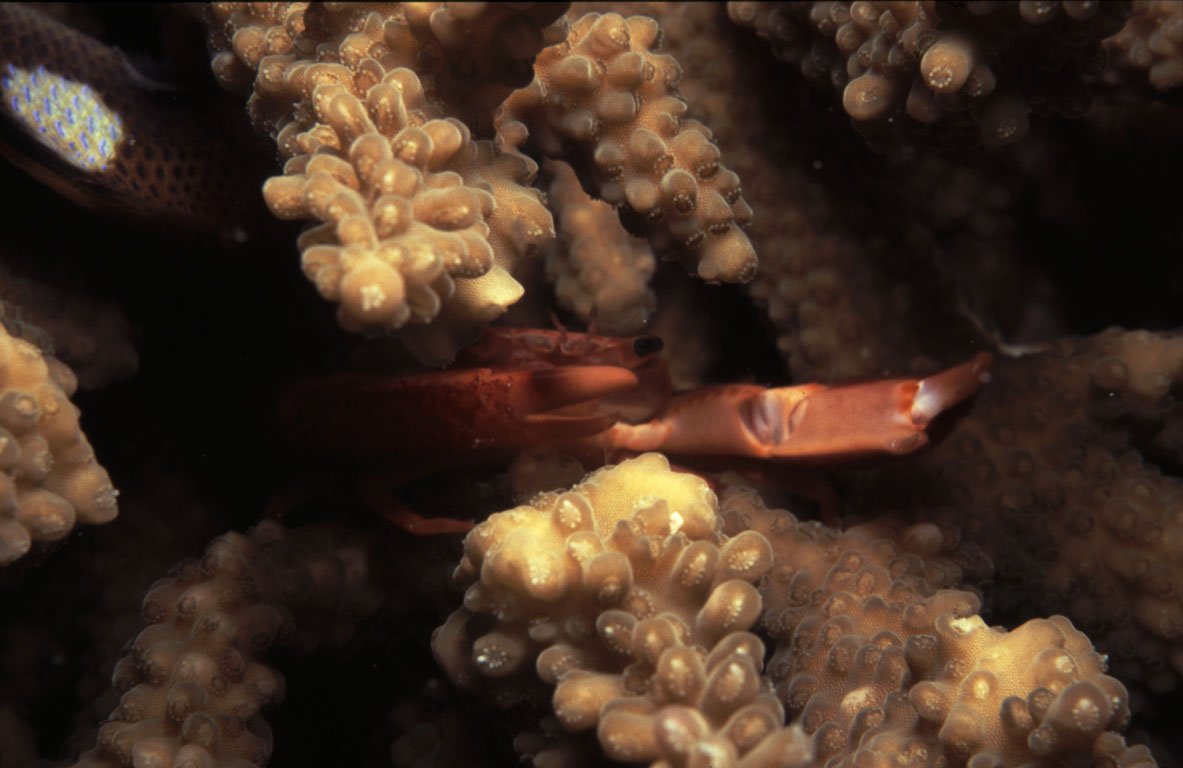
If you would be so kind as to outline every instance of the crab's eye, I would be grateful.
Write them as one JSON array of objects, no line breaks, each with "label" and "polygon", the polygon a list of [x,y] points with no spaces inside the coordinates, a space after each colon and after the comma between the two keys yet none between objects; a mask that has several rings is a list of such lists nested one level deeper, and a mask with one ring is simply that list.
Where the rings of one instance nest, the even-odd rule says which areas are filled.
[{"label": "crab's eye", "polygon": [[654,336],[642,336],[633,340],[633,350],[636,355],[640,357],[645,357],[659,352],[664,346],[662,338]]}]

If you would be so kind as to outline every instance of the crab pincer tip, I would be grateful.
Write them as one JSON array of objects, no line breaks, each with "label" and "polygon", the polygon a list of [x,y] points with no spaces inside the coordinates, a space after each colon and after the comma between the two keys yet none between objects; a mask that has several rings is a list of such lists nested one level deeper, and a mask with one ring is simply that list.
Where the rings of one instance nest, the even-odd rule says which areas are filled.
[{"label": "crab pincer tip", "polygon": [[936,416],[975,394],[990,378],[990,368],[992,364],[992,356],[986,352],[982,352],[969,361],[920,380],[919,385],[914,397],[910,415],[914,425],[922,427],[931,422]]}]

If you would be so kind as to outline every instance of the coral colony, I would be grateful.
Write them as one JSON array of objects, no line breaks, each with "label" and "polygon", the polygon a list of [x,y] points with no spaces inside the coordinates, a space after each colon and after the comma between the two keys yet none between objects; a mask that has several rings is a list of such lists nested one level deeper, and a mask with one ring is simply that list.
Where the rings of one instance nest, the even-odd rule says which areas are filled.
[{"label": "coral colony", "polygon": [[[100,410],[108,381],[157,375],[117,306],[0,268],[0,569],[15,606],[39,599],[31,583],[82,595],[106,578],[128,605],[79,607],[90,619],[60,635],[17,606],[0,635],[0,761],[6,766],[257,766],[296,763],[303,739],[333,748],[337,726],[283,724],[293,700],[349,721],[366,735],[338,745],[344,764],[415,766],[825,766],[1157,766],[1182,757],[1162,713],[1177,712],[1183,668],[1183,373],[1177,204],[1183,70],[1183,3],[990,2],[986,3],[213,3],[184,18],[205,30],[217,95],[234,101],[229,119],[256,129],[272,171],[256,178],[180,107],[142,92],[120,51],[69,26],[83,12],[0,5],[4,129],[51,149],[57,159],[0,144],[14,162],[78,201],[149,224],[230,229],[246,209],[230,190],[245,189],[289,229],[275,259],[240,262],[259,318],[301,300],[334,310],[336,322],[274,320],[257,344],[301,351],[271,386],[237,374],[248,354],[196,361],[178,386],[222,405],[186,410],[193,435],[208,421],[248,446],[271,439],[310,457],[257,515],[187,537],[226,518],[176,499],[133,529],[154,485],[102,468],[112,426],[84,435],[73,398],[81,380]],[[1081,241],[1135,242],[1110,260],[1159,264],[1135,303],[1117,278],[1107,319],[1148,329],[1095,326],[1072,312],[1073,282],[1099,268]],[[1174,177],[1128,191],[1139,212],[1091,194],[1144,142]],[[39,699],[46,648],[62,648],[45,687],[72,670],[86,708],[74,721]],[[334,679],[358,659],[398,683],[364,695]],[[1080,267],[1048,252],[1046,233],[1079,232]],[[181,537],[192,556],[167,570],[149,551]],[[107,530],[123,537],[82,564],[69,558]],[[149,338],[173,321],[129,313]],[[105,574],[53,587],[65,567]],[[324,691],[301,687],[324,662]],[[807,441],[801,451],[765,449],[771,441]]]}]

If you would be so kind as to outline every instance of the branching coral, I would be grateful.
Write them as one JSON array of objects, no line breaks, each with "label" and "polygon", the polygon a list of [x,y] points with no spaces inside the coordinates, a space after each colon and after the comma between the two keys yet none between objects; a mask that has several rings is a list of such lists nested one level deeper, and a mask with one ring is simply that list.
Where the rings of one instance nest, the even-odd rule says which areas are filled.
[{"label": "branching coral", "polygon": [[77,522],[99,524],[111,521],[118,514],[115,490],[105,470],[97,463],[93,451],[78,423],[78,409],[68,400],[78,386],[73,374],[62,362],[46,357],[29,342],[13,337],[0,325],[0,468],[0,565],[7,565],[26,554],[34,542],[56,541],[67,535]]},{"label": "branching coral", "polygon": [[768,116],[765,105],[745,86],[754,74],[730,53],[740,42],[729,32],[723,9],[707,4],[655,4],[648,10],[658,18],[666,34],[666,47],[687,70],[681,90],[687,97],[691,116],[712,127],[720,147],[744,182],[744,198],[754,210],[750,236],[760,255],[760,269],[750,285],[750,294],[767,307],[767,314],[782,332],[778,341],[796,379],[830,381],[903,370],[909,344],[901,329],[905,324],[900,301],[888,296],[875,264],[878,248],[853,234],[836,213],[834,197],[802,168],[810,162],[795,145],[790,115]]},{"label": "branching coral", "polygon": [[554,283],[557,300],[585,320],[595,319],[600,332],[612,335],[635,333],[643,328],[656,307],[656,297],[647,284],[657,264],[648,244],[624,231],[613,209],[605,203],[591,199],[582,189],[574,171],[565,163],[551,162],[547,167],[553,177],[548,192],[550,204],[556,210],[559,238],[545,247],[547,279]]},{"label": "branching coral", "polygon": [[[215,75],[239,96],[218,94],[198,31],[99,7],[56,11],[92,37],[43,21],[26,6],[5,6],[0,65],[9,93],[0,132],[19,162],[109,216],[68,207],[5,166],[4,316],[34,340],[38,293],[10,279],[12,273],[116,303],[131,325],[142,364],[134,379],[80,395],[86,433],[122,490],[120,519],[0,571],[0,762],[26,768],[82,758],[87,763],[262,760],[272,747],[274,765],[506,765],[525,756],[540,768],[628,762],[662,766],[1153,765],[1147,744],[1165,765],[1182,755],[1171,719],[1180,671],[1178,526],[1183,447],[1179,332],[1111,331],[1076,340],[1114,322],[1160,330],[1178,326],[1180,241],[1177,5],[1135,3],[1125,29],[1102,40],[1122,8],[1088,3],[852,4],[752,8],[781,43],[784,19],[803,18],[805,63],[832,65],[854,98],[886,85],[888,112],[851,130],[833,88],[813,89],[720,4],[587,4],[571,8],[517,4],[235,4],[212,9]],[[997,361],[992,381],[931,432],[932,448],[899,460],[838,467],[726,464],[708,456],[677,472],[652,455],[589,475],[572,458],[534,449],[505,470],[464,440],[447,443],[448,471],[418,479],[372,455],[359,484],[348,447],[372,439],[416,463],[442,411],[502,414],[497,386],[457,399],[383,335],[408,340],[423,361],[441,362],[515,298],[508,325],[544,325],[554,309],[659,336],[676,382],[787,384],[926,372],[989,349]],[[98,97],[134,136],[100,173],[56,156],[79,132],[37,142],[55,86],[97,113]],[[229,533],[150,591],[146,629],[117,668],[118,693],[101,694],[140,597],[165,560],[199,552],[215,532],[248,530],[265,503],[269,516],[347,521],[374,555],[326,534]],[[329,385],[315,418],[331,420],[344,454],[307,464],[283,440],[315,420],[273,407],[300,379],[346,368],[373,378],[373,401]],[[358,336],[343,334],[289,261],[294,230],[262,207],[254,218],[233,186],[182,183],[246,176],[254,200],[266,177],[272,211],[313,224],[299,242],[306,273]],[[412,512],[481,521],[468,539],[410,537],[374,511],[402,521]],[[981,129],[1031,109],[1028,137],[1008,147],[982,138]],[[377,602],[369,576],[388,598],[343,647],[304,657],[314,635],[338,639]],[[440,411],[386,404],[412,371]],[[628,283],[596,279],[612,241],[628,244]],[[229,153],[214,137],[252,120],[270,138]],[[548,241],[593,208],[576,241],[596,245],[594,258]],[[808,521],[818,489],[843,528]],[[166,232],[146,233],[109,211],[145,213]],[[576,406],[536,419],[539,430],[584,415]],[[1060,120],[1092,95],[1103,109],[1079,121]],[[561,159],[573,169],[534,179],[535,164]],[[675,255],[708,283],[653,263]],[[747,276],[760,254],[751,288],[712,284]],[[220,667],[206,688],[180,678]],[[284,707],[263,724],[264,706],[284,692]],[[255,175],[241,158],[252,152],[268,167]],[[550,291],[534,250],[551,258]],[[169,232],[178,219],[212,225]]]},{"label": "branching coral", "polygon": [[1157,0],[1135,0],[1131,17],[1119,32],[1103,41],[1106,49],[1119,67],[1145,71],[1150,85],[1159,91],[1166,91],[1183,86],[1183,7],[1179,3]]},{"label": "branching coral", "polygon": [[755,273],[757,257],[741,227],[751,220],[751,210],[742,199],[739,177],[720,163],[720,154],[707,128],[696,121],[681,119],[687,107],[675,90],[681,78],[681,68],[671,56],[655,52],[661,29],[652,18],[589,13],[573,24],[565,45],[544,49],[535,65],[537,77],[529,87],[516,92],[505,102],[508,116],[531,124],[542,152],[554,157],[570,143],[589,155],[596,170],[600,195],[610,204],[626,206],[650,220],[655,246],[662,251],[667,244],[691,252],[697,259],[697,272],[703,279],[745,283]]},{"label": "branching coral", "polygon": [[842,106],[875,148],[898,155],[914,152],[912,137],[936,130],[954,134],[976,124],[985,143],[1002,144],[1017,141],[1027,134],[1030,111],[1076,117],[1086,112],[1091,102],[1087,79],[1106,66],[1100,42],[1120,29],[1129,4],[1084,2],[971,3],[967,4],[844,2],[762,4],[737,2],[729,5],[731,19],[754,28],[773,45],[779,57],[799,66],[808,79],[842,91]]},{"label": "branching coral", "polygon": [[[528,4],[515,7],[492,3],[391,5],[386,12],[299,3],[262,4],[214,3],[214,13],[222,27],[213,31],[213,70],[221,84],[232,90],[249,93],[264,59],[270,55],[288,58],[269,62],[268,66],[286,66],[297,58],[342,57],[349,67],[371,57],[387,69],[412,68],[424,79],[433,101],[466,121],[487,118],[513,88],[527,84],[532,76],[532,58],[542,47],[559,42],[565,33],[562,25],[552,24],[566,10],[562,4]],[[265,88],[251,94],[251,112],[261,124],[274,130],[282,128],[291,105]],[[344,46],[339,52],[333,50],[335,39],[341,39]]]},{"label": "branching coral", "polygon": [[[703,279],[745,282],[755,273],[756,255],[742,229],[751,219],[737,175],[720,164],[720,154],[705,125],[681,118],[687,107],[675,89],[682,73],[673,57],[653,51],[660,29],[651,18],[586,14],[559,41],[548,10],[408,6],[382,13],[365,9],[215,4],[214,71],[227,88],[253,87],[248,107],[257,126],[271,133],[287,163],[284,176],[267,182],[266,202],[280,218],[320,220],[300,241],[305,272],[326,298],[341,302],[340,319],[346,328],[399,330],[411,322],[432,327],[402,334],[422,360],[443,363],[522,295],[512,275],[537,245],[553,237],[553,223],[530,186],[537,167],[517,150],[532,130],[532,144],[551,157],[576,147],[592,160],[601,197],[643,215],[656,249],[687,251]],[[470,140],[470,129],[485,126],[522,67],[537,52],[534,82],[508,95],[496,116],[497,142]],[[621,314],[605,318],[609,326],[636,325],[633,306],[607,308]],[[438,56],[459,58],[442,65]]]},{"label": "branching coral", "polygon": [[[572,732],[596,727],[601,746],[611,759],[660,765],[839,765],[883,762],[892,751],[931,763],[1014,765],[1117,752],[1145,761],[1145,750],[1126,750],[1117,734],[1129,721],[1128,695],[1083,634],[1062,616],[1032,620],[1009,632],[985,625],[976,594],[958,590],[963,572],[952,560],[932,553],[932,526],[917,525],[902,538],[924,554],[906,553],[865,527],[842,534],[817,523],[800,523],[786,510],[769,510],[752,491],[732,487],[718,502],[698,477],[670,472],[662,456],[649,454],[596,472],[568,491],[541,495],[533,504],[494,515],[470,532],[457,577],[468,586],[463,605],[432,638],[436,656],[457,685],[485,692],[507,707],[528,697],[523,670],[533,666],[542,682],[555,685],[552,701],[559,723]],[[777,645],[763,674],[764,643],[750,631],[756,619]],[[542,766],[550,758],[545,750],[533,757]]]},{"label": "branching coral", "polygon": [[[534,667],[540,680],[555,687],[553,698],[557,719],[571,732],[595,728],[609,757],[629,762],[666,760],[678,766],[707,755],[746,752],[780,724],[779,706],[759,694],[763,644],[747,632],[760,612],[760,599],[752,585],[771,565],[771,553],[763,536],[752,532],[722,538],[715,495],[699,477],[671,472],[663,456],[651,453],[591,475],[568,492],[540,496],[532,504],[492,516],[467,535],[465,557],[455,575],[467,588],[464,608],[454,613],[432,639],[436,656],[454,682],[466,688],[491,689],[504,704],[512,703],[510,681]],[[469,636],[476,617],[491,617],[493,625],[477,637]]]},{"label": "branching coral", "polygon": [[988,627],[977,613],[980,602],[975,594],[958,590],[963,572],[953,562],[966,559],[964,552],[952,559],[937,555],[942,541],[930,525],[919,523],[899,537],[909,553],[888,539],[877,538],[874,526],[839,533],[817,523],[800,522],[785,510],[769,511],[751,491],[732,489],[719,500],[728,517],[727,530],[765,530],[774,552],[775,566],[760,587],[766,602],[761,623],[778,644],[768,663],[769,674],[791,718],[798,719],[812,739],[816,764],[882,764],[888,751],[919,761],[1001,765],[1099,754],[1114,747],[1107,732],[1124,729],[1129,716],[1126,691],[1116,679],[1103,674],[1106,666],[1084,635],[1062,616],[1032,620],[1009,632]]},{"label": "branching coral", "polygon": [[[529,251],[553,235],[553,223],[537,192],[528,186],[537,168],[509,142],[473,141],[464,122],[444,116],[455,108],[453,80],[422,80],[414,69],[425,46],[452,48],[465,43],[464,31],[478,21],[452,17],[465,12],[440,8],[424,25],[413,9],[389,17],[363,8],[319,9],[319,16],[308,18],[302,3],[280,10],[216,4],[215,47],[230,48],[215,57],[214,68],[223,84],[238,86],[254,72],[250,109],[257,125],[271,132],[286,163],[283,176],[270,179],[263,189],[268,205],[278,217],[323,221],[300,239],[304,270],[324,297],[340,302],[340,322],[350,329],[399,329],[408,323],[426,324],[440,318],[431,330],[405,335],[422,359],[443,363],[521,296],[522,289],[510,274]],[[489,65],[474,74],[505,75],[504,67]],[[492,55],[505,40],[486,39],[484,51]],[[531,39],[540,47],[545,37],[539,32]],[[504,11],[489,8],[489,15],[505,17]],[[527,24],[526,15],[515,15],[516,23]]]},{"label": "branching coral", "polygon": [[1183,638],[1183,578],[1173,556],[1183,531],[1183,489],[1177,476],[1165,474],[1141,456],[1135,437],[1148,427],[1153,441],[1183,379],[1183,342],[1176,336],[1112,329],[1089,339],[1064,343],[1044,353],[999,362],[990,387],[952,436],[916,466],[920,478],[942,478],[901,491],[890,473],[880,473],[866,485],[866,493],[920,509],[945,509],[931,518],[949,537],[972,537],[995,562],[996,586],[992,593],[998,611],[1009,617],[1036,592],[1038,611],[1063,612],[1087,631],[1124,680],[1159,692],[1176,689],[1183,667],[1179,641]]},{"label": "branching coral", "polygon": [[34,280],[18,277],[0,265],[0,318],[11,334],[29,341],[66,363],[77,376],[79,385],[84,389],[101,387],[112,381],[131,377],[138,365],[137,354],[130,340],[127,319],[116,305],[93,300],[84,294],[57,289]]},{"label": "branching coral", "polygon": [[271,734],[260,712],[284,699],[284,680],[277,670],[265,663],[265,654],[273,645],[290,646],[296,653],[306,653],[321,643],[340,644],[352,633],[352,625],[372,612],[382,598],[369,582],[369,562],[364,544],[328,530],[306,530],[291,534],[275,523],[263,523],[246,536],[231,533],[214,540],[201,560],[179,564],[175,576],[156,583],[144,598],[143,615],[153,623],[130,642],[130,653],[119,662],[112,681],[123,697],[100,731],[96,748],[81,755],[76,766],[91,768],[124,765],[202,765],[241,766],[266,764],[271,752]]}]

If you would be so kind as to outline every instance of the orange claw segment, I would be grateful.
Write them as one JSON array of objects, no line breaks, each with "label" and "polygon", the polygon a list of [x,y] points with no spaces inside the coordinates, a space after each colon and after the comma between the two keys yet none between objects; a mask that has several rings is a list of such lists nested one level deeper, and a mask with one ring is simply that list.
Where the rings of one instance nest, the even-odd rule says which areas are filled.
[{"label": "orange claw segment", "polygon": [[983,352],[970,361],[923,379],[900,379],[859,383],[834,387],[822,387],[802,398],[795,387],[768,390],[756,396],[740,414],[756,440],[768,452],[752,454],[776,458],[825,459],[880,453],[903,454],[917,450],[929,441],[924,429],[936,416],[977,392],[987,379],[992,357]]},{"label": "orange claw segment", "polygon": [[905,453],[921,447],[927,440],[920,427],[913,423],[910,414],[918,384],[915,380],[886,380],[819,389],[805,398],[789,397],[784,389],[771,389],[753,398],[753,402],[744,412],[746,424],[769,458],[803,458],[818,459],[875,453]]},{"label": "orange claw segment", "polygon": [[727,385],[702,389],[675,396],[657,418],[646,424],[636,425],[618,424],[610,432],[607,439],[612,449],[638,452],[656,450],[675,455],[720,455],[766,457],[771,455],[745,422],[743,415],[750,412],[752,402],[766,393],[777,391],[782,392],[785,398],[799,400],[818,390],[821,385],[809,385],[772,390],[756,385]]},{"label": "orange claw segment", "polygon": [[974,394],[988,378],[991,356],[983,353],[966,363],[923,379],[900,379],[867,382],[831,387],[815,384],[770,389],[754,385],[721,386],[675,396],[656,419],[641,425],[617,424],[602,439],[609,451],[622,450],[638,452],[653,450],[686,455],[719,455],[761,458],[811,460],[886,453],[899,455],[919,449],[929,440],[923,430],[936,415]]},{"label": "orange claw segment", "polygon": [[543,369],[523,372],[518,381],[510,386],[509,400],[515,413],[520,415],[535,414],[627,391],[636,387],[638,383],[637,375],[628,369],[616,366],[571,366],[573,367]]},{"label": "orange claw segment", "polygon": [[992,356],[983,351],[970,361],[925,378],[919,381],[919,390],[916,394],[911,410],[912,422],[921,427],[925,426],[937,415],[976,393],[984,383],[989,381]]}]

